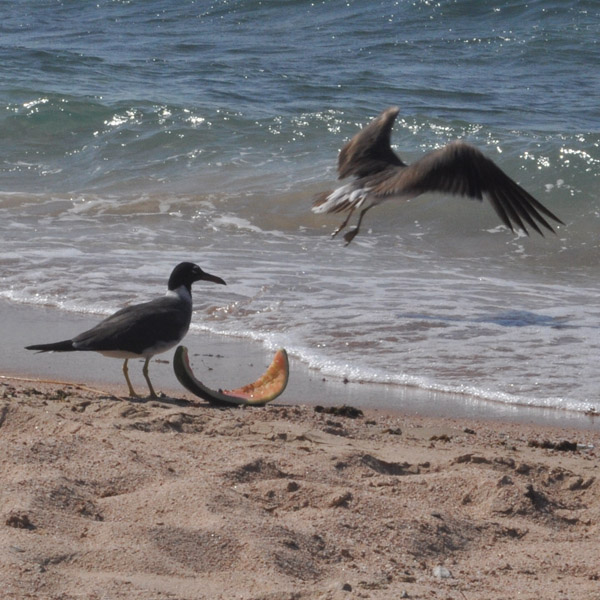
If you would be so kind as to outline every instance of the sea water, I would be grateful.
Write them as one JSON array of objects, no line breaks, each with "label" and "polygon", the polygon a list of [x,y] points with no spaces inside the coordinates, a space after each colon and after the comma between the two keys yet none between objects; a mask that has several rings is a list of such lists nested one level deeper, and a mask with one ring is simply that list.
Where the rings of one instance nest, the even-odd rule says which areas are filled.
[{"label": "sea water", "polygon": [[[269,348],[286,346],[291,356],[327,378],[380,383],[388,390],[410,388],[465,394],[474,400],[582,411],[600,410],[600,197],[600,4],[582,0],[511,2],[469,0],[386,2],[359,1],[121,1],[29,0],[0,4],[0,299],[100,315],[162,293],[173,265],[187,259],[226,279],[227,288],[195,284],[195,311],[188,344],[201,346],[203,332],[255,340]],[[310,213],[313,195],[335,186],[337,154],[342,145],[383,109],[392,104],[401,107],[392,138],[393,147],[407,163],[457,137],[474,144],[565,222],[546,236],[513,234],[500,224],[489,203],[432,195],[384,204],[367,213],[361,233],[348,248],[330,234],[344,217]]]}]

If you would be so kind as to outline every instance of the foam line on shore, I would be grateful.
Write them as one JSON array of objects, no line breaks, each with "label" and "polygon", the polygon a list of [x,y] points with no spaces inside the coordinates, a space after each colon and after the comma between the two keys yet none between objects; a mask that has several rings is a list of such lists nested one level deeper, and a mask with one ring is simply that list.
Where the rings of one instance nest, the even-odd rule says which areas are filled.
[{"label": "foam line on shore", "polygon": [[[281,403],[334,405],[347,404],[359,407],[429,416],[476,419],[495,419],[513,422],[532,423],[600,430],[600,419],[582,413],[520,406],[484,401],[467,396],[393,385],[348,383],[323,376],[292,356],[290,360],[290,379],[288,387],[281,399]],[[48,354],[38,355],[24,349],[25,345],[66,339],[96,324],[101,319],[88,314],[67,313],[56,309],[0,302],[4,337],[0,350],[0,374],[35,379],[71,382],[96,387],[106,386],[113,390],[122,388],[125,395],[126,390],[119,361],[91,353]],[[203,333],[189,333],[183,343],[188,347],[192,366],[197,377],[210,387],[218,388],[235,387],[255,380],[271,362],[273,352],[257,342],[242,338]],[[153,359],[150,369],[158,390],[168,393],[186,393],[175,378],[171,362],[174,354],[170,351]],[[138,393],[145,393],[146,389],[141,371],[143,361],[130,361],[130,376]]]}]

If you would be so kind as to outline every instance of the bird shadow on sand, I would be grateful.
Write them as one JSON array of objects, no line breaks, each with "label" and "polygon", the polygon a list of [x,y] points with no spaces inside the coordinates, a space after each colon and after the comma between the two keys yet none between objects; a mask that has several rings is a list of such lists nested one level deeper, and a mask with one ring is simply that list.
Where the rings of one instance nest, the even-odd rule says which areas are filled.
[{"label": "bird shadow on sand", "polygon": [[125,395],[121,396],[107,393],[106,395],[99,397],[99,400],[109,400],[118,402],[122,402],[141,405],[158,404],[164,404],[169,406],[186,407],[200,407],[205,405],[207,403],[198,402],[184,398],[169,396],[165,394],[161,393],[156,397],[149,396],[143,397],[132,397]]},{"label": "bird shadow on sand", "polygon": [[[193,408],[211,409],[215,410],[238,409],[248,408],[246,406],[233,404],[216,404],[201,400],[193,400],[177,397],[173,397],[162,394],[157,397],[131,397],[127,396],[107,395],[98,399],[110,400],[128,403],[141,406],[155,406],[162,405],[166,407]],[[255,408],[260,408],[263,406],[256,406]]]}]

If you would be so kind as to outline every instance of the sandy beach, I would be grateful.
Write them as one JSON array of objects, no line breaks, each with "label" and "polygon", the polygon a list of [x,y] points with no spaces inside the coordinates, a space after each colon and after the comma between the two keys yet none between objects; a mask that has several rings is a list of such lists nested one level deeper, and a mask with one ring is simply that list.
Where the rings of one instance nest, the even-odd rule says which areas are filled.
[{"label": "sandy beach", "polygon": [[2,486],[0,493],[0,578],[6,599],[176,599],[225,598],[282,600],[322,598],[600,599],[600,552],[598,548],[600,509],[598,449],[600,438],[597,428],[566,428],[491,420],[423,416],[302,403],[292,392],[265,408],[219,409],[194,400],[188,393],[174,392],[159,399],[134,401],[121,397],[124,385],[92,387],[4,377],[0,378],[0,446]]},{"label": "sandy beach", "polygon": [[[2,71],[0,132],[0,600],[600,600],[600,210],[599,52],[600,2],[181,2],[63,2],[2,2]],[[121,361],[86,352],[37,353],[24,348],[72,339],[120,309],[184,290],[168,281],[178,263],[190,261],[227,283],[194,282],[191,325],[184,339],[194,374],[207,388],[232,390],[259,379],[280,347],[289,352],[289,380],[284,393],[264,407],[214,407],[187,391],[173,372],[174,347],[150,360],[150,376],[158,397],[148,398],[142,359],[129,360],[129,377],[140,398],[129,398]],[[399,113],[379,130],[363,129],[388,107]],[[146,330],[173,340],[161,317]],[[313,213],[318,198],[329,198],[330,213]]]}]

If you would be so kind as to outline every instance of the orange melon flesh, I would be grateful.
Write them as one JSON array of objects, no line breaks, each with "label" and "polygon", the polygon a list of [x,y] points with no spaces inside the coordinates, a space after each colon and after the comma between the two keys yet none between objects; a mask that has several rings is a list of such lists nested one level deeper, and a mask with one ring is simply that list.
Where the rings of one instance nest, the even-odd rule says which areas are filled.
[{"label": "orange melon flesh", "polygon": [[287,384],[289,373],[287,354],[284,349],[279,349],[276,353],[267,371],[258,379],[254,382],[232,390],[223,390],[222,393],[255,402],[267,402],[273,399],[282,393]]}]

